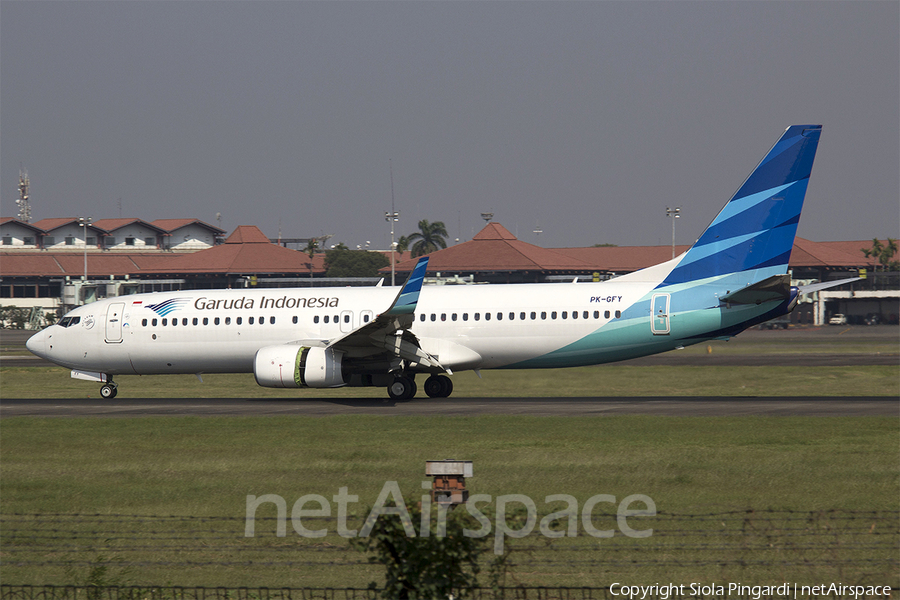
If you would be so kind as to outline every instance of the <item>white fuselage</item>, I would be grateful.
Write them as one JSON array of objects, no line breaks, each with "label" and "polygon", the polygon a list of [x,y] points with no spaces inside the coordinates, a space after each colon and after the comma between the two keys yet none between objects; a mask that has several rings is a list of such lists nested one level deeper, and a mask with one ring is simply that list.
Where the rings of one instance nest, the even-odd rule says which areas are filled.
[{"label": "white fuselage", "polygon": [[[170,292],[132,295],[104,300],[75,309],[62,322],[78,319],[77,324],[51,326],[30,340],[28,348],[56,363],[74,369],[116,374],[252,372],[255,354],[261,347],[313,340],[327,343],[367,323],[390,306],[398,288],[370,287],[366,288],[282,288]],[[420,340],[423,351],[440,357],[443,365],[455,370],[501,368],[540,358],[621,320],[625,311],[652,290],[652,283],[624,279],[593,283],[453,286],[424,286],[409,330]],[[665,341],[651,334],[649,310],[641,338],[674,347],[680,344],[672,335]],[[655,342],[645,351],[629,352],[627,357],[661,351]],[[632,346],[640,340],[621,340],[624,346]],[[168,312],[158,306],[170,300]],[[607,362],[592,360],[575,363]]]}]

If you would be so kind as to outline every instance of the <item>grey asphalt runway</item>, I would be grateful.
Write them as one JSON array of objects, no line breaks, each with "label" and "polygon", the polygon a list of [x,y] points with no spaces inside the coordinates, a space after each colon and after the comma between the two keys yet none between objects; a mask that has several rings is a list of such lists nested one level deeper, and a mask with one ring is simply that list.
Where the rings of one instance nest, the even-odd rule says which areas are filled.
[{"label": "grey asphalt runway", "polygon": [[0,400],[0,418],[19,416],[64,417],[218,416],[282,416],[289,415],[315,417],[354,414],[389,416],[463,416],[486,415],[579,416],[629,415],[694,416],[900,416],[900,399],[889,397],[713,397],[691,398],[665,397],[616,397],[612,398],[564,398],[418,399],[403,402],[374,399],[295,400],[191,399],[128,399],[118,400],[84,399],[23,400],[7,399]]}]

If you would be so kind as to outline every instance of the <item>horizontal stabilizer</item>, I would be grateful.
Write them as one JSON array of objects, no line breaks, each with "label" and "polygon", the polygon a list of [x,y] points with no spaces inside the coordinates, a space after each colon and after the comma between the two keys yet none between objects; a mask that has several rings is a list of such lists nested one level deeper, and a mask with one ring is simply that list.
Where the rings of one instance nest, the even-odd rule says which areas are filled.
[{"label": "horizontal stabilizer", "polygon": [[782,301],[788,299],[791,294],[791,282],[790,275],[784,274],[770,277],[734,292],[720,298],[722,302],[730,304],[758,304],[771,301]]},{"label": "horizontal stabilizer", "polygon": [[863,279],[860,277],[855,277],[835,281],[823,282],[803,286],[799,286],[799,294],[808,294],[853,282]]}]

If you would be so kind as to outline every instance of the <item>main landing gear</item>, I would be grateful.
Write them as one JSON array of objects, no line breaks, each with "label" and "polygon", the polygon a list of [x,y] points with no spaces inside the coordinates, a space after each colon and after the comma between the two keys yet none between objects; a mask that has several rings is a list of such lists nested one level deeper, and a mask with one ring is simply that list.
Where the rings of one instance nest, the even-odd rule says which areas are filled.
[{"label": "main landing gear", "polygon": [[110,377],[107,382],[100,388],[100,392],[101,396],[105,399],[112,399],[116,397],[117,393],[117,384],[113,382],[112,378]]},{"label": "main landing gear", "polygon": [[[398,375],[387,388],[390,398],[396,400],[408,400],[414,397],[417,391],[417,387],[413,375]],[[432,375],[425,381],[424,390],[429,397],[436,398],[442,398],[449,397],[453,390],[453,384],[449,377],[442,375]]]}]

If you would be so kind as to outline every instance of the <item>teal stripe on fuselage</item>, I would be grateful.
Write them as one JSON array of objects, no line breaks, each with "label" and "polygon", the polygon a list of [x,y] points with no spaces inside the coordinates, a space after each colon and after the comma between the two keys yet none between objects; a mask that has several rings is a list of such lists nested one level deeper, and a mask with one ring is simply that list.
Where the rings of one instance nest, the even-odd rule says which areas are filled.
[{"label": "teal stripe on fuselage", "polygon": [[[670,335],[654,335],[650,328],[650,296],[628,309],[620,320],[610,322],[575,342],[544,355],[502,367],[507,368],[557,368],[601,364],[645,356],[667,351],[712,339],[716,336],[704,336],[709,332],[734,328],[778,307],[780,300],[757,305],[747,305],[727,307],[713,307],[682,312],[670,311]],[[674,302],[677,292],[672,295]]]}]

